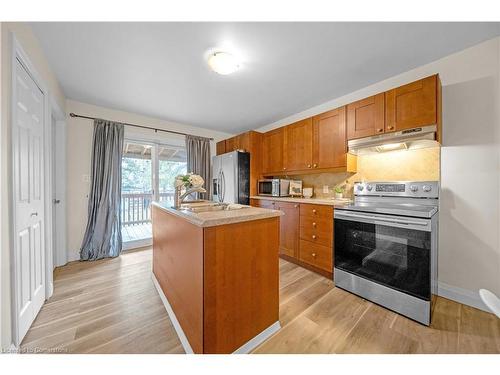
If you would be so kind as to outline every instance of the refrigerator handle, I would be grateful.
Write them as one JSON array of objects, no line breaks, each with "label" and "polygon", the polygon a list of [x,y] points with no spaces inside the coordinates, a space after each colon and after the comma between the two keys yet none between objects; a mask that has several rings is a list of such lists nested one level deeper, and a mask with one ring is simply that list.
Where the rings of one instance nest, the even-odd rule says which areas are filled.
[{"label": "refrigerator handle", "polygon": [[220,170],[219,170],[217,179],[218,195],[217,195],[219,203],[220,202],[222,202],[222,180],[221,175],[222,171]]},{"label": "refrigerator handle", "polygon": [[224,202],[225,196],[225,189],[226,185],[224,172],[222,171],[221,170],[222,184],[222,202]]}]

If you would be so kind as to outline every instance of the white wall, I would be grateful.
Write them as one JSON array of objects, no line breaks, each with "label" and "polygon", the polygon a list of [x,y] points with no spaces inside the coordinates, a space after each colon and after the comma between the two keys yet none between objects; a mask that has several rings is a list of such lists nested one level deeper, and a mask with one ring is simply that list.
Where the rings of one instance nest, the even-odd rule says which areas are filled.
[{"label": "white wall", "polygon": [[41,79],[47,87],[49,93],[64,111],[65,99],[63,93],[44,55],[36,37],[29,26],[23,23],[1,23],[1,95],[2,99],[0,112],[1,130],[1,157],[0,174],[2,183],[0,187],[1,227],[1,251],[0,255],[2,268],[1,277],[1,330],[2,334],[1,347],[9,347],[12,341],[11,332],[11,320],[10,271],[9,267],[10,261],[11,229],[9,223],[11,212],[10,202],[11,166],[10,150],[11,144],[11,70],[12,48],[11,37],[13,33],[21,45]]},{"label": "white wall", "polygon": [[440,294],[483,308],[476,293],[479,288],[487,288],[500,296],[500,180],[499,163],[500,97],[499,93],[500,53],[500,38],[495,38],[465,50],[412,70],[265,126],[256,130],[266,131],[325,111],[436,73],[440,75],[443,88],[443,146],[441,152],[441,192],[439,264]]},{"label": "white wall", "polygon": [[[87,218],[87,196],[89,188],[89,183],[83,181],[83,175],[90,175],[91,153],[92,144],[93,124],[92,120],[68,117],[67,126],[67,195],[67,225],[68,261],[79,259],[79,251],[85,230]],[[66,110],[68,114],[72,112],[93,117],[98,117],[110,120],[135,124],[176,131],[207,137],[213,137],[212,148],[212,154],[215,154],[215,142],[230,137],[230,134],[184,125],[169,122],[131,113],[87,104],[67,99]],[[156,133],[150,130],[143,130],[126,126],[125,137],[134,137],[144,139],[151,138],[159,141],[184,144],[184,137],[161,132]]]}]

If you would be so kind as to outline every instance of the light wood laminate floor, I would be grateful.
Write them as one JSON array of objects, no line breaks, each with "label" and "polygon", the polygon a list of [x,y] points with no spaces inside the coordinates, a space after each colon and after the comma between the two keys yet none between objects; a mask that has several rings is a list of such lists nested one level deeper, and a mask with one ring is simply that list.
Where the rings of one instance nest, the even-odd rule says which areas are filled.
[{"label": "light wood laminate floor", "polygon": [[[500,353],[500,320],[491,314],[441,298],[436,303],[432,327],[426,327],[333,286],[330,280],[288,262],[280,260],[280,320],[283,328],[253,352],[258,353]],[[56,269],[54,295],[46,302],[22,343],[22,348],[28,352],[83,353],[183,353],[183,349],[151,280],[151,250],[124,253],[119,258],[90,262],[76,262]]]}]

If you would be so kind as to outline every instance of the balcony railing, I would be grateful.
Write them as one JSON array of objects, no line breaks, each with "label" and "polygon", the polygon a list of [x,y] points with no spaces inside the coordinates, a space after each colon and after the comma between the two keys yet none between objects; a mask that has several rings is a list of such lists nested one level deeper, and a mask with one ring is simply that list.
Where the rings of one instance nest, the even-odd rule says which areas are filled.
[{"label": "balcony railing", "polygon": [[[121,215],[122,225],[131,225],[147,223],[151,221],[151,203],[153,200],[153,193],[123,193],[121,197]],[[174,196],[174,190],[169,192],[163,192],[159,194],[159,198],[160,202],[167,202],[173,204]]]}]

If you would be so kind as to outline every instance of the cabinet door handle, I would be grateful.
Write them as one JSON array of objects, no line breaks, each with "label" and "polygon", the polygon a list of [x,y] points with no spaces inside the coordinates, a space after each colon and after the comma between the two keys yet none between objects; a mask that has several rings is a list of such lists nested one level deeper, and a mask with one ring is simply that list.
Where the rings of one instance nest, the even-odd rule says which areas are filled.
[{"label": "cabinet door handle", "polygon": [[392,130],[395,128],[392,126],[388,126],[388,130]]},{"label": "cabinet door handle", "polygon": [[317,223],[316,225],[316,222],[314,222],[312,223],[313,227],[316,227]]},{"label": "cabinet door handle", "polygon": [[316,257],[316,253],[312,253],[312,256],[315,257]]},{"label": "cabinet door handle", "polygon": [[378,131],[376,132],[380,132],[379,133],[384,131],[382,130],[384,129],[380,128],[376,130]]},{"label": "cabinet door handle", "polygon": [[311,211],[315,214],[317,212],[316,209],[314,209]]},{"label": "cabinet door handle", "polygon": [[316,235],[312,235],[312,239],[316,239]]},{"label": "cabinet door handle", "polygon": [[283,167],[283,170],[286,170],[286,167]]},{"label": "cabinet door handle", "polygon": [[297,208],[300,206],[297,204],[295,204],[294,207]]},{"label": "cabinet door handle", "polygon": [[316,168],[317,166],[316,162],[314,165],[313,163],[313,167]]},{"label": "cabinet door handle", "polygon": [[311,164],[308,164],[307,167],[310,168],[311,168]]}]

